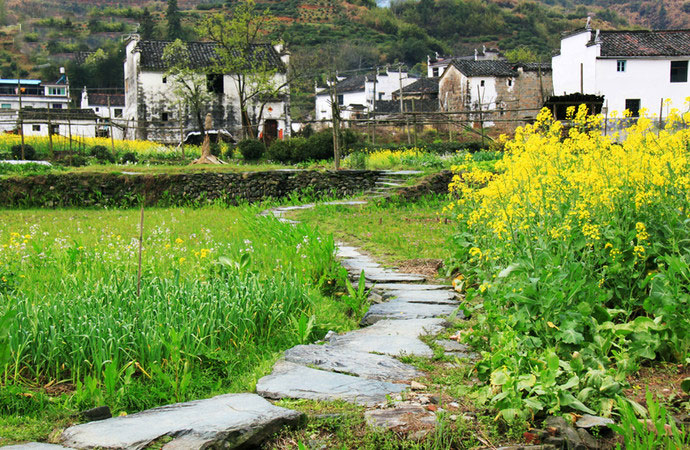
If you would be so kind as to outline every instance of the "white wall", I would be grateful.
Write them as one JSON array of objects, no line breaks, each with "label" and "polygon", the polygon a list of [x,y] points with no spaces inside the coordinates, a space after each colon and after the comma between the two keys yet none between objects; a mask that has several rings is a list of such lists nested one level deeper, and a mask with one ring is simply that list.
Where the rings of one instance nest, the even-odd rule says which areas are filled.
[{"label": "white wall", "polygon": [[[676,83],[670,83],[670,68],[672,60],[683,60],[683,57],[678,59],[626,59],[626,72],[617,72],[617,59],[597,59],[596,80],[596,94],[605,95],[605,104],[608,104],[608,110],[622,113],[625,109],[625,99],[641,99],[641,108],[646,108],[649,115],[659,114],[661,99],[671,99],[672,106],[681,110],[685,109],[685,98],[690,96],[690,82]],[[664,117],[668,112],[668,108],[664,108]]]},{"label": "white wall", "polygon": [[590,40],[592,32],[584,30],[582,32],[569,36],[561,40],[560,54],[552,58],[554,96],[581,92],[581,71],[584,90],[584,94],[597,94],[596,83],[596,59],[600,53],[600,45],[586,46]]}]

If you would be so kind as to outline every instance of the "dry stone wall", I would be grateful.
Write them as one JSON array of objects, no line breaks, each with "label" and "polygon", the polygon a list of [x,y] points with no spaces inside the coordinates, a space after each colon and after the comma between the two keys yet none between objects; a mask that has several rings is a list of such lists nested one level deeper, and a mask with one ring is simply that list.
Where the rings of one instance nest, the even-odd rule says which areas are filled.
[{"label": "dry stone wall", "polygon": [[242,202],[255,202],[270,198],[279,199],[295,194],[307,193],[318,196],[344,197],[366,191],[374,187],[377,180],[383,173],[379,171],[272,171],[233,173],[202,173],[146,175],[142,174],[98,174],[90,173],[43,175],[0,179],[0,207],[30,207],[95,206],[128,207],[139,205],[143,198],[148,205],[172,206],[196,204],[219,201],[235,204]]}]

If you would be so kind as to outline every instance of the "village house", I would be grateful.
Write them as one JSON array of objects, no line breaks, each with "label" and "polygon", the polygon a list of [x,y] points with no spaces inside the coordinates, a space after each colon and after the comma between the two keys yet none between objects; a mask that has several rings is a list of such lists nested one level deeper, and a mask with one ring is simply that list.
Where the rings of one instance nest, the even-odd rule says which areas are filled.
[{"label": "village house", "polygon": [[643,107],[651,114],[658,114],[663,99],[670,99],[673,107],[681,109],[685,108],[685,99],[690,93],[688,81],[688,62],[690,58],[690,30],[623,31],[593,30],[589,26],[566,35],[561,39],[560,51],[552,60],[554,93],[558,95],[579,94],[604,96],[604,103],[609,111],[630,111],[635,117]]},{"label": "village house", "polygon": [[93,111],[98,118],[99,128],[98,126],[97,136],[102,137],[110,137],[110,129],[109,122],[111,121],[119,126],[112,127],[115,139],[124,139],[124,131],[127,127],[124,117],[125,97],[124,91],[117,91],[113,92],[110,90],[94,92],[89,92],[85,86],[82,91],[81,104],[81,109],[89,109]]},{"label": "village house", "polygon": [[34,108],[28,107],[17,110],[4,109],[0,110],[0,132],[5,132],[21,134],[22,133],[26,136],[42,136],[57,135],[69,138],[97,137],[99,130],[98,117],[91,109],[41,108]]},{"label": "village house", "polygon": [[491,48],[487,49],[485,44],[480,52],[478,49],[474,49],[474,54],[470,55],[449,57],[441,56],[437,53],[433,56],[427,55],[427,78],[438,78],[453,60],[503,60],[503,56],[497,48]]},{"label": "village house", "polygon": [[[340,78],[335,87],[335,93],[340,110],[341,119],[348,120],[359,118],[375,110],[377,102],[392,100],[393,92],[400,89],[401,85],[405,87],[415,82],[418,78],[411,75],[401,68],[397,71],[390,69],[386,69],[376,74],[366,75],[354,75],[347,78]],[[326,121],[332,119],[331,96],[331,87],[316,87],[316,106],[315,117],[317,121]]]},{"label": "village house", "polygon": [[439,102],[443,111],[452,112],[467,111],[473,113],[466,116],[458,116],[458,120],[480,121],[479,126],[488,127],[498,126],[503,130],[510,130],[535,117],[544,103],[551,93],[552,85],[551,65],[535,63],[512,63],[502,60],[453,60],[444,71],[439,82]]},{"label": "village house", "polygon": [[20,103],[20,99],[22,108],[27,107],[38,108],[67,109],[70,101],[70,92],[68,79],[64,74],[64,69],[60,69],[63,73],[57,81],[53,83],[44,83],[40,80],[34,79],[0,79],[0,109],[6,110],[9,109],[15,110],[19,109]]},{"label": "village house", "polygon": [[[166,74],[168,67],[163,58],[164,49],[170,43],[165,41],[145,41],[134,35],[128,41],[126,47],[126,59],[124,64],[125,80],[125,98],[124,117],[129,125],[127,136],[131,138],[153,140],[165,143],[177,143],[190,133],[198,132],[198,125],[188,111],[183,111],[173,91],[173,84]],[[279,98],[265,99],[263,106],[256,102],[249,104],[248,114],[258,125],[258,132],[268,140],[290,135],[289,96],[289,87],[287,83],[287,66],[289,62],[289,54],[282,45],[256,44],[254,53],[261,63],[275,70],[273,81],[275,87],[281,87]],[[229,133],[239,139],[242,133],[241,113],[237,83],[231,74],[207,74],[207,89],[213,96],[213,101],[208,106],[208,113],[212,114],[214,128],[221,134]],[[202,71],[211,67],[217,57],[216,44],[209,42],[188,42],[187,46],[192,66]]]}]

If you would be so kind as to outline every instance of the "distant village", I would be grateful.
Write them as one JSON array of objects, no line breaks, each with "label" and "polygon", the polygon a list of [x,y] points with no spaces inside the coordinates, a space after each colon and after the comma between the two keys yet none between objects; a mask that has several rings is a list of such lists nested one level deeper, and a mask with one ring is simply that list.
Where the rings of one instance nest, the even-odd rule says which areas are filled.
[{"label": "distant village", "polygon": [[[543,107],[551,109],[557,118],[564,119],[568,107],[585,103],[593,113],[627,112],[635,118],[643,109],[663,117],[666,104],[682,109],[688,96],[688,61],[690,57],[690,30],[616,31],[592,29],[588,21],[586,26],[562,36],[559,50],[549,63],[531,62],[508,62],[499,49],[482,47],[472,54],[455,56],[429,55],[424,76],[413,75],[403,65],[383,67],[368,72],[345,76],[337,75],[324,85],[315,85],[315,108],[309,122],[315,129],[331,127],[334,111],[345,126],[358,126],[376,121],[399,120],[413,115],[443,116],[447,122],[462,121],[506,133],[532,120]],[[83,89],[79,108],[70,107],[69,74],[62,70],[59,79],[52,82],[26,79],[0,79],[0,131],[17,133],[20,126],[26,136],[51,134],[147,140],[173,144],[199,137],[198,127],[171,87],[163,54],[167,42],[142,40],[135,34],[127,39],[122,90]],[[262,63],[273,68],[273,83],[281,87],[275,97],[250,106],[248,113],[259,119],[257,134],[268,141],[284,138],[300,131],[307,123],[294,123],[290,117],[289,51],[281,45],[266,46]],[[234,139],[241,135],[240,105],[232,74],[207,75],[206,88],[212,99],[207,106],[215,124],[213,132]],[[192,67],[208,68],[216,56],[213,43],[193,42],[188,44]]]}]

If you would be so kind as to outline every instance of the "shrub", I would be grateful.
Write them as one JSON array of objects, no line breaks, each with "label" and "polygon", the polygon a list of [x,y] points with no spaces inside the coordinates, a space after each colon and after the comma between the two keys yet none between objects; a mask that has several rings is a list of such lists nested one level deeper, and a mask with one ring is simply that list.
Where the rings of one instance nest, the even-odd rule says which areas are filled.
[{"label": "shrub", "polygon": [[134,164],[138,162],[138,158],[136,154],[133,152],[127,152],[122,156],[121,160],[122,164]]},{"label": "shrub", "polygon": [[[28,160],[36,160],[36,152],[34,148],[30,145],[24,144],[24,157],[23,159]],[[11,153],[13,158],[17,160],[22,159],[22,146],[20,145],[14,145],[11,149]]]},{"label": "shrub", "polygon": [[313,135],[304,141],[303,145],[296,146],[293,157],[294,162],[300,162],[304,161],[329,159],[333,157],[333,144],[332,131],[328,130],[325,130]]},{"label": "shrub", "polygon": [[104,146],[100,145],[95,145],[97,146],[92,147],[90,151],[90,155],[96,158],[99,162],[104,163],[104,162],[113,163],[115,162],[115,158],[113,154]]},{"label": "shrub", "polygon": [[263,155],[266,150],[265,145],[261,141],[254,139],[246,139],[239,142],[238,147],[242,155],[245,160],[252,161],[260,159]]},{"label": "shrub", "polygon": [[267,151],[267,155],[270,160],[283,163],[288,162],[292,160],[293,149],[295,146],[295,141],[301,138],[294,138],[288,139],[278,140],[274,141]]}]

